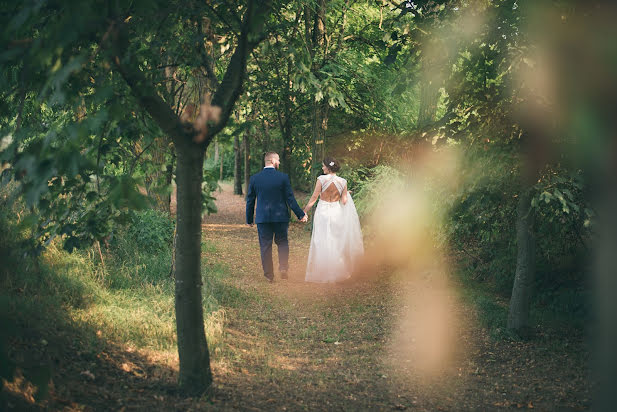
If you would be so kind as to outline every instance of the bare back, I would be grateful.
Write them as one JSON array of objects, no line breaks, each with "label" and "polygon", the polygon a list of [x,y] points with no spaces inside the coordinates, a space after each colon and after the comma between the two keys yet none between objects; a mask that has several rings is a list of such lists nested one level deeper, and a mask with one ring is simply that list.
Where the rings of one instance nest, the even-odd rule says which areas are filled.
[{"label": "bare back", "polygon": [[326,175],[324,176],[320,176],[321,188],[320,199],[327,202],[338,202],[341,198],[346,190],[346,180],[335,175]]}]

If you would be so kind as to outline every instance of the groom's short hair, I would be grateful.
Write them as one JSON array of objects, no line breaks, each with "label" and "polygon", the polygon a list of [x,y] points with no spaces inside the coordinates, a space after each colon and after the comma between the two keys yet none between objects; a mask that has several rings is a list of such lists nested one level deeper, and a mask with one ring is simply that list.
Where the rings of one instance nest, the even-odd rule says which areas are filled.
[{"label": "groom's short hair", "polygon": [[267,163],[272,161],[272,159],[276,156],[278,156],[278,153],[274,152],[267,152],[264,157],[264,163],[268,164]]}]

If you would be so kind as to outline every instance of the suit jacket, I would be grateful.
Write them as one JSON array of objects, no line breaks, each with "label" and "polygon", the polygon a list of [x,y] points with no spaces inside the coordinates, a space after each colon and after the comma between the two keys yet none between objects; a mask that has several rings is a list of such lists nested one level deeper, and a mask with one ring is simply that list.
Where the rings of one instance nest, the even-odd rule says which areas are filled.
[{"label": "suit jacket", "polygon": [[[278,222],[289,222],[289,215],[288,206],[292,209],[296,216],[300,219],[305,215],[304,211],[300,208],[295,199],[290,183],[289,177],[273,168],[264,168],[262,171],[250,177],[248,193],[246,199],[246,221],[249,225],[253,223],[254,213],[256,216],[255,223]],[[255,212],[255,204],[257,200],[256,213]]]}]

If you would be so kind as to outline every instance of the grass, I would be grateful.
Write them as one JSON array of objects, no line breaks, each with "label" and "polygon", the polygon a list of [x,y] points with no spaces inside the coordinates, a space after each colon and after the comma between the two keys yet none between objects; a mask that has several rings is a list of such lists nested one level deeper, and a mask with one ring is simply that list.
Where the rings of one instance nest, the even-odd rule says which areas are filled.
[{"label": "grass", "polygon": [[[7,319],[14,319],[24,328],[39,330],[43,335],[55,333],[51,330],[66,327],[92,330],[97,337],[112,342],[144,349],[170,351],[175,351],[176,343],[174,304],[174,282],[169,276],[171,252],[153,254],[130,250],[120,257],[113,255],[113,249],[103,254],[104,265],[95,250],[86,250],[69,253],[61,249],[58,244],[53,244],[39,257],[39,268],[30,260],[21,264],[15,271],[2,280],[0,287],[0,310]],[[225,315],[218,301],[239,302],[246,299],[245,295],[226,286],[223,281],[228,274],[221,265],[208,265],[204,292],[204,309],[206,334],[210,347],[216,346],[220,342]],[[99,339],[84,339],[85,351],[96,351],[99,346]],[[205,245],[208,249],[212,250],[213,245]]]}]

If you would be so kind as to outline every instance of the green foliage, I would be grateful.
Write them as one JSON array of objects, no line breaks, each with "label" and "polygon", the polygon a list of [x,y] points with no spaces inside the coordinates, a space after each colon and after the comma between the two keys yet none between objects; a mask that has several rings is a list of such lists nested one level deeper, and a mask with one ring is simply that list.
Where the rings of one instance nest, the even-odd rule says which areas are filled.
[{"label": "green foliage", "polygon": [[[457,255],[460,269],[469,287],[481,284],[504,298],[509,298],[512,288],[516,263],[517,248],[515,230],[518,196],[520,188],[517,158],[502,149],[493,148],[487,151],[469,151],[466,156],[462,172],[466,177],[448,213],[444,228],[451,250]],[[556,313],[557,316],[579,319],[589,315],[585,280],[589,272],[587,260],[587,245],[591,235],[588,222],[591,213],[581,186],[580,176],[558,167],[552,167],[545,170],[534,189],[534,211],[536,215],[534,231],[536,239],[536,269],[534,305]],[[555,191],[563,193],[564,203]]]},{"label": "green foliage", "polygon": [[348,179],[348,187],[353,191],[352,195],[359,215],[362,218],[368,217],[381,203],[384,199],[380,194],[390,190],[402,190],[404,186],[401,172],[393,167],[385,165],[380,165],[373,168],[362,168],[351,170],[344,174]]},{"label": "green foliage", "polygon": [[130,218],[125,230],[126,230],[127,241],[133,243],[135,249],[148,253],[154,254],[161,251],[170,249],[173,239],[174,223],[167,214],[153,209],[148,210],[130,212]]},{"label": "green foliage", "polygon": [[516,251],[515,230],[518,175],[516,159],[509,156],[508,152],[490,155],[483,151],[466,155],[463,172],[466,176],[465,182],[456,197],[447,216],[444,229],[449,240],[451,248],[463,257],[465,269],[477,281],[491,283],[497,292],[504,296],[509,296],[512,288],[516,263]]},{"label": "green foliage", "polygon": [[[8,327],[0,330],[0,359],[9,359],[9,363],[2,362],[2,377],[9,379],[15,366],[22,368],[22,364],[9,357],[8,345],[16,339],[44,339],[51,344],[65,344],[59,340],[68,332],[79,338],[74,343],[86,354],[97,354],[107,342],[118,342],[144,348],[174,350],[176,343],[174,312],[174,281],[170,274],[171,257],[170,230],[174,229],[171,221],[159,212],[144,211],[132,213],[131,225],[115,230],[108,249],[101,243],[103,261],[96,246],[68,253],[55,241],[39,256],[19,257],[10,268],[4,268],[0,280],[0,321]],[[230,295],[220,284],[228,273],[220,266],[209,265],[207,282],[210,287],[204,292],[204,311],[206,315],[206,330],[209,344],[216,346],[220,340],[224,312],[220,308],[218,302]],[[2,219],[2,233],[19,234],[15,214]],[[3,244],[18,252],[19,248],[15,247],[27,233],[5,240]],[[32,369],[32,373],[25,369],[26,379],[33,380],[37,370]],[[157,232],[158,236],[151,236],[147,231]],[[103,331],[103,336],[97,336],[97,331]]]}]

